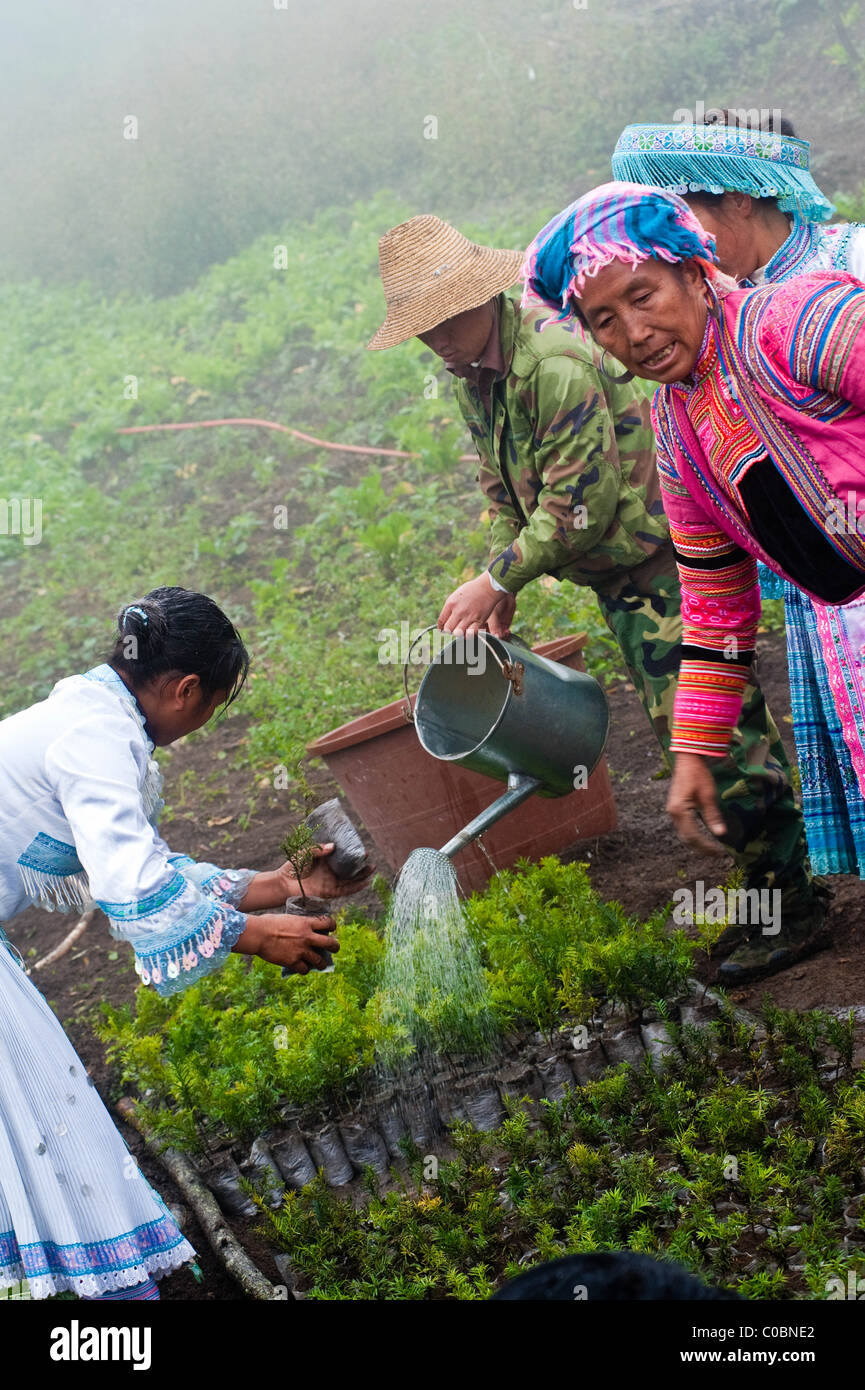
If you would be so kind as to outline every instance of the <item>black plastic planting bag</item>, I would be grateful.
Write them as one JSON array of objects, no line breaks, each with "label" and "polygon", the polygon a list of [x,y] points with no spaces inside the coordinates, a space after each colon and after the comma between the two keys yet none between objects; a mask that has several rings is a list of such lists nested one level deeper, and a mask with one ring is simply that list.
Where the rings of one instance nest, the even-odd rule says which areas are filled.
[{"label": "black plastic planting bag", "polygon": [[428,1085],[424,1081],[414,1084],[401,1087],[399,1093],[399,1106],[409,1134],[414,1143],[423,1151],[441,1134],[442,1125],[437,1112],[434,1108]]},{"label": "black plastic planting bag", "polygon": [[[339,879],[351,879],[358,875],[364,867],[367,856],[361,837],[345,812],[338,798],[332,798],[310,812],[305,823],[318,844],[334,843],[334,848],[325,861]],[[298,915],[330,915],[333,906],[329,901],[309,898],[295,897],[287,900],[286,911]],[[321,952],[325,965],[322,973],[329,973],[335,968],[331,952]],[[281,974],[285,977],[295,973],[284,967]]]},{"label": "black plastic planting bag", "polygon": [[381,1134],[361,1118],[340,1121],[339,1129],[348,1158],[358,1171],[362,1171],[364,1167],[370,1166],[379,1174],[387,1173],[390,1166],[390,1159],[387,1147]]},{"label": "black plastic planting bag", "polygon": [[615,1065],[624,1061],[640,1070],[645,1059],[645,1052],[638,1028],[634,1025],[617,1032],[604,1030],[601,1041],[603,1049],[609,1063]]},{"label": "black plastic planting bag", "polygon": [[486,1132],[495,1129],[504,1118],[504,1107],[498,1090],[490,1076],[482,1075],[467,1078],[457,1083],[457,1091],[461,1098],[467,1118],[477,1130]]},{"label": "black plastic planting bag", "polygon": [[332,798],[313,810],[306,818],[306,825],[319,844],[334,843],[335,847],[326,862],[338,878],[347,879],[355,877],[363,869],[367,856],[361,837],[345,812],[338,798]]},{"label": "black plastic planting bag", "polygon": [[[293,897],[286,900],[285,909],[286,914],[314,917],[331,915],[333,906],[331,902],[323,899],[308,897],[304,899],[300,897]],[[318,973],[331,973],[335,967],[332,952],[323,950],[319,952],[324,963],[323,969]],[[297,972],[287,967],[283,967],[281,973],[285,979]]]},{"label": "black plastic planting bag", "polygon": [[529,1065],[516,1062],[500,1074],[498,1079],[501,1092],[516,1101],[520,1101],[523,1097],[527,1097],[531,1100],[539,1100],[543,1094],[543,1083],[537,1072]]},{"label": "black plastic planting bag", "polygon": [[570,1063],[577,1081],[580,1085],[585,1085],[601,1077],[606,1070],[609,1064],[597,1038],[588,1039],[588,1046],[576,1048],[570,1058]]},{"label": "black plastic planting bag", "polygon": [[258,1210],[252,1200],[240,1187],[241,1174],[237,1164],[227,1155],[210,1168],[202,1170],[202,1176],[227,1215],[248,1217],[255,1216]]},{"label": "black plastic planting bag", "polygon": [[301,1131],[315,1166],[324,1170],[325,1179],[330,1186],[342,1186],[353,1180],[354,1169],[345,1149],[337,1126],[333,1123],[329,1123],[316,1132]]},{"label": "black plastic planting bag", "polygon": [[439,1074],[432,1079],[431,1084],[435,1108],[443,1124],[447,1126],[466,1118],[465,1108],[454,1087],[454,1077],[451,1072]]},{"label": "black plastic planting bag", "polygon": [[377,1129],[382,1135],[392,1158],[404,1161],[404,1154],[399,1142],[408,1134],[406,1122],[402,1114],[397,1096],[395,1091],[390,1091],[377,1097],[375,1113]]},{"label": "black plastic planting bag", "polygon": [[274,1210],[281,1205],[284,1191],[284,1182],[267,1143],[259,1137],[252,1145],[248,1159],[242,1166],[244,1172],[256,1185],[269,1206]]},{"label": "black plastic planting bag", "polygon": [[312,1181],[316,1174],[316,1166],[301,1136],[293,1131],[284,1138],[277,1141],[271,1141],[270,1150],[282,1176],[288,1186],[297,1189]]},{"label": "black plastic planting bag", "polygon": [[553,1101],[558,1101],[562,1099],[567,1089],[574,1087],[574,1074],[571,1068],[562,1056],[555,1054],[546,1058],[538,1060],[536,1067],[542,1079],[544,1098]]},{"label": "black plastic planting bag", "polygon": [[677,1050],[665,1021],[647,1022],[640,1030],[643,1044],[652,1064],[654,1070],[661,1071],[665,1062],[671,1057],[676,1055]]}]

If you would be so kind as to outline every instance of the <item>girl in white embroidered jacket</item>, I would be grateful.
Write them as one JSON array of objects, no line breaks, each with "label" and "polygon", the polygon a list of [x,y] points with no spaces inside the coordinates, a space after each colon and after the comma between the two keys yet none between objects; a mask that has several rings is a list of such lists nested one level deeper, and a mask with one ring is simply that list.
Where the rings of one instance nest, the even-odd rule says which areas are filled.
[{"label": "girl in white embroidered jacket", "polygon": [[[230,951],[252,954],[301,974],[325,966],[321,953],[338,951],[331,918],[287,916],[274,911],[299,889],[287,863],[273,871],[225,870],[172,853],[156,830],[162,780],[151,753],[207,723],[218,707],[235,699],[247,675],[248,655],[232,624],[211,600],[188,590],[157,589],[119,614],[117,642],[106,664],[59,682],[46,700],[0,722],[0,924],[33,902],[63,910],[96,902],[108,916],[111,933],[132,943],[141,980],[168,995],[222,964]],[[136,1166],[56,1018],[15,958],[0,926],[0,1289],[27,1278],[31,1295],[39,1298],[68,1288],[91,1298],[122,1289],[129,1298],[158,1296],[149,1281],[194,1258],[194,1252]],[[321,898],[356,892],[361,880],[338,882],[323,860],[334,846],[323,845],[303,888]]]}]

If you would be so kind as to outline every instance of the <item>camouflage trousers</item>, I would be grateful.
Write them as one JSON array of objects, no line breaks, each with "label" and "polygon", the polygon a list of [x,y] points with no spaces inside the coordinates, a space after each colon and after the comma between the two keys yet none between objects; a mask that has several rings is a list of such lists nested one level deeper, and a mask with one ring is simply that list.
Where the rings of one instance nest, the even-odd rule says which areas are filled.
[{"label": "camouflage trousers", "polygon": [[[814,895],[803,818],[794,798],[787,756],[759,685],[749,683],[728,756],[708,759],[729,833],[723,839],[743,873],[746,887],[780,889],[784,912],[792,915],[809,909]],[[632,681],[656,734],[667,767],[672,764],[669,749],[682,634],[679,580],[674,570],[641,580],[637,570],[612,593],[596,591],[602,613],[619,646]]]}]

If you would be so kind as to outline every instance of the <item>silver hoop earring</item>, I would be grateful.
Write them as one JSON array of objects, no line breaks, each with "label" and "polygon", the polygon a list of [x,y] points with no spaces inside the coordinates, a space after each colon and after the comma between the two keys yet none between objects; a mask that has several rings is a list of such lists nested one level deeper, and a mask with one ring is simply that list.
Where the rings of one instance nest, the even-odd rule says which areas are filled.
[{"label": "silver hoop earring", "polygon": [[627,370],[620,374],[615,374],[608,372],[605,366],[605,362],[607,355],[607,351],[603,349],[598,368],[602,375],[608,380],[613,383],[624,383],[633,380],[633,373]]}]

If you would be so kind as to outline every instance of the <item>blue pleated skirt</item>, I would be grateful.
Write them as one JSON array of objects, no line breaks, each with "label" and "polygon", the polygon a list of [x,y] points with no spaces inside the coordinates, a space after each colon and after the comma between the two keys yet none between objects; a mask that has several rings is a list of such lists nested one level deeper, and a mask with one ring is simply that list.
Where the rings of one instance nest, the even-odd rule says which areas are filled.
[{"label": "blue pleated skirt", "polygon": [[759,565],[762,597],[784,599],[792,717],[801,787],[802,805],[812,869],[819,874],[856,874],[865,878],[865,803],[833,697],[812,605],[806,594]]}]

